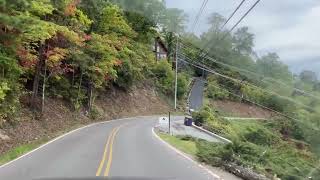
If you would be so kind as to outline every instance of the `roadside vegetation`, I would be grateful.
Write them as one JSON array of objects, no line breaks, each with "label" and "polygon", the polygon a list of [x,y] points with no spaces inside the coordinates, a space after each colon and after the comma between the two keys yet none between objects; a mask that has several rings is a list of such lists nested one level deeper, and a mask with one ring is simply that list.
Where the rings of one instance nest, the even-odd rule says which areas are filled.
[{"label": "roadside vegetation", "polygon": [[[230,33],[225,29],[219,29],[226,20],[221,14],[213,13],[209,19],[210,29],[199,37],[191,35],[184,37],[182,55],[188,57],[187,61],[205,69],[204,75],[206,80],[205,105],[200,111],[192,114],[196,124],[232,140],[233,144],[226,145],[212,144],[203,142],[198,145],[199,156],[201,160],[213,165],[218,165],[222,162],[230,162],[251,168],[258,172],[272,176],[276,175],[283,179],[303,179],[311,177],[315,179],[320,177],[318,163],[320,155],[320,97],[319,80],[316,73],[311,71],[303,71],[297,75],[291,72],[288,66],[282,62],[279,56],[272,52],[260,55],[254,51],[254,36],[248,27],[239,27],[234,33]],[[211,104],[216,101],[224,101],[235,102],[258,107],[270,112],[269,120],[227,120],[221,116],[233,114],[229,112],[222,112]],[[206,48],[207,56],[203,57],[203,52],[185,41],[194,43],[199,47]],[[201,75],[203,70],[197,67],[195,72]]]},{"label": "roadside vegetation", "polygon": [[[199,160],[214,166],[225,166],[225,164],[231,163],[242,166],[272,177],[276,174],[280,179],[304,179],[309,174],[312,169],[317,169],[316,165],[318,161],[318,157],[313,150],[312,145],[305,140],[305,134],[303,128],[293,121],[279,116],[269,120],[236,120],[238,119],[229,120],[223,119],[219,114],[219,112],[207,106],[192,115],[196,124],[202,126],[207,129],[231,140],[234,143],[225,145],[217,143],[211,143],[203,141],[197,143],[197,156]],[[314,170],[312,177],[319,177],[320,170]]]},{"label": "roadside vegetation", "polygon": [[37,148],[49,140],[48,138],[44,138],[44,139],[33,141],[35,142],[25,144],[23,145],[18,146],[10,150],[4,154],[0,156],[0,165],[4,164],[23,155],[28,152],[32,150]]},{"label": "roadside vegetation", "polygon": [[[174,36],[170,33],[173,29],[182,30],[184,26],[184,12],[177,9],[168,9],[162,2],[155,0],[134,2],[130,1],[106,0],[88,0],[84,1],[76,0],[20,0],[16,1],[6,0],[0,0],[0,31],[1,35],[0,44],[0,128],[5,122],[13,123],[19,119],[17,115],[22,107],[20,101],[22,97],[27,97],[26,105],[30,107],[36,114],[42,114],[46,106],[48,97],[64,99],[76,111],[83,109],[90,113],[92,118],[96,117],[95,101],[97,97],[111,87],[127,90],[137,83],[147,80],[152,83],[166,96],[173,96],[174,75],[171,62],[173,56],[171,44],[168,44],[168,51],[171,51],[167,60],[157,63],[152,47],[156,37],[174,40]],[[186,91],[186,87],[189,76],[181,73],[178,79],[179,90],[178,97],[182,98]]]},{"label": "roadside vegetation", "polygon": [[[184,31],[185,13],[178,9],[167,8],[163,2],[156,0],[143,0],[139,1],[121,0],[0,0],[0,135],[11,136],[4,140],[0,139],[0,155],[1,163],[17,157],[40,145],[36,139],[50,140],[47,136],[54,137],[57,133],[79,124],[84,125],[101,119],[106,120],[123,116],[132,115],[130,110],[124,112],[119,108],[126,100],[136,102],[135,98],[131,97],[132,93],[140,98],[143,106],[153,106],[153,113],[157,113],[156,105],[161,112],[161,107],[169,107],[163,103],[155,104],[159,102],[159,98],[155,96],[171,101],[174,94],[174,71],[172,66],[175,37],[173,31]],[[178,73],[178,97],[180,101],[185,97],[190,76],[184,73]],[[167,58],[157,62],[154,47],[156,37],[160,38],[167,47],[168,51]],[[148,108],[135,106],[135,113]],[[23,132],[27,134],[26,138],[20,137]],[[106,97],[110,99],[104,99],[105,104],[101,104],[102,99]],[[138,87],[144,92],[138,93]],[[15,131],[23,131],[18,133],[12,133]]]},{"label": "roadside vegetation", "polygon": [[162,133],[158,133],[158,134],[163,140],[167,141],[167,142],[183,152],[192,156],[195,157],[197,153],[197,148],[196,144],[195,139],[189,136],[172,136],[168,134]]},{"label": "roadside vegetation", "polygon": [[[276,53],[269,53],[259,56],[254,50],[254,36],[247,27],[240,27],[233,33],[220,28],[227,19],[214,12],[209,19],[209,30],[198,36],[185,32],[186,14],[179,9],[167,8],[162,1],[153,0],[18,0],[0,0],[0,128],[17,125],[22,118],[18,117],[23,108],[30,108],[34,114],[33,120],[43,120],[43,113],[50,102],[49,99],[61,99],[68,104],[74,112],[80,112],[93,119],[98,119],[100,110],[96,103],[98,98],[112,88],[127,92],[136,85],[146,81],[152,84],[163,97],[174,97],[175,75],[173,69],[176,37],[173,32],[182,34],[180,46],[184,46],[183,42],[187,41],[210,52],[211,59],[203,58],[203,52],[193,47],[181,47],[180,54],[188,57],[190,63],[199,63],[199,59],[203,59],[201,67],[212,69],[217,73],[203,73],[207,80],[206,95],[209,103],[193,116],[196,124],[230,139],[234,143],[226,145],[209,143],[191,138],[162,136],[165,140],[178,145],[185,152],[196,155],[201,161],[216,166],[226,163],[234,163],[271,176],[275,175],[286,180],[307,178],[307,176],[320,177],[318,162],[320,155],[320,81],[313,71],[304,71],[297,75],[293,74]],[[222,101],[226,100],[259,106],[273,112],[274,116],[267,121],[227,120],[222,117],[223,113],[211,105],[211,101]],[[178,77],[178,89],[177,96],[180,101],[185,100],[191,76],[202,76],[203,71],[180,62]],[[157,62],[152,47],[156,37],[162,38],[168,50],[168,59]],[[37,146],[36,142],[17,147],[0,158],[0,163],[13,158]]]}]

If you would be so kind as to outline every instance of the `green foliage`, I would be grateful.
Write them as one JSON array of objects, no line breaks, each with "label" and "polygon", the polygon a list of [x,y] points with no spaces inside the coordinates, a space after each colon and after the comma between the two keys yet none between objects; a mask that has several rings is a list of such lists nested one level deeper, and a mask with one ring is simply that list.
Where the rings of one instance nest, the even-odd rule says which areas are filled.
[{"label": "green foliage", "polygon": [[222,163],[222,159],[230,159],[228,158],[232,157],[232,153],[231,153],[225,149],[223,144],[215,143],[209,143],[204,141],[200,141],[198,142],[197,143],[197,147],[198,151],[197,154],[197,158],[202,162],[215,166],[220,166]]},{"label": "green foliage", "polygon": [[172,69],[171,64],[166,61],[161,61],[154,65],[152,72],[156,80],[156,85],[161,91],[167,95],[173,94],[174,84],[174,73]]},{"label": "green foliage", "polygon": [[207,106],[204,107],[199,110],[201,111],[195,112],[192,115],[194,121],[196,125],[201,126],[202,126],[210,131],[221,134],[227,134],[230,130],[228,127],[228,122],[219,117],[218,114],[209,107]]},{"label": "green foliage", "polygon": [[[19,99],[23,90],[32,91],[32,97],[31,104],[35,105],[35,99],[42,93],[43,97],[47,96],[64,98],[73,104],[75,109],[79,109],[84,103],[88,103],[90,110],[94,102],[95,93],[113,84],[126,90],[139,81],[149,78],[154,78],[156,86],[167,95],[173,95],[174,74],[170,63],[164,61],[157,64],[151,47],[153,38],[157,35],[156,27],[161,24],[164,28],[164,23],[173,23],[167,19],[175,19],[174,24],[182,31],[184,15],[182,11],[175,9],[167,10],[164,3],[154,0],[144,0],[135,2],[131,1],[125,1],[89,0],[85,1],[71,0],[18,0],[14,1],[0,0],[0,34],[0,124],[9,119],[17,112],[19,105]],[[178,98],[182,98],[186,94],[189,77],[181,72],[178,77]]]},{"label": "green foliage", "polygon": [[283,80],[292,81],[292,73],[289,71],[288,66],[279,61],[279,56],[275,53],[270,53],[266,55],[261,57],[257,62],[258,70],[261,73],[265,76]]},{"label": "green foliage", "polygon": [[253,45],[254,35],[248,32],[249,28],[247,27],[240,27],[234,34],[233,40],[235,43],[235,49],[238,53],[243,54],[244,54],[248,55],[252,53],[253,49],[254,43]]},{"label": "green foliage", "polygon": [[218,81],[212,80],[208,80],[208,85],[206,89],[207,97],[215,100],[221,100],[228,99],[229,97],[229,93],[221,88],[217,82]]},{"label": "green foliage", "polygon": [[32,0],[30,4],[30,12],[36,15],[42,17],[40,16],[44,16],[48,14],[52,14],[52,12],[54,9],[54,8],[50,2],[50,0]]},{"label": "green foliage", "polygon": [[0,100],[3,101],[5,99],[7,91],[8,91],[11,89],[7,86],[9,85],[5,82],[1,82],[0,87]]},{"label": "green foliage", "polygon": [[17,112],[19,105],[19,99],[21,91],[21,86],[18,82],[19,77],[21,73],[20,67],[18,66],[18,62],[12,57],[4,52],[9,50],[4,48],[0,50],[0,126],[1,126],[3,122],[7,120],[9,121],[14,118]]},{"label": "green foliage", "polygon": [[293,138],[299,140],[304,140],[304,133],[298,122],[284,118],[278,118],[273,121],[268,122],[266,125],[266,126],[271,128],[275,131],[280,132],[284,137],[288,137]]},{"label": "green foliage", "polygon": [[166,141],[177,148],[185,153],[189,154],[193,156],[195,156],[197,152],[197,149],[195,139],[192,138],[188,139],[188,137],[175,136],[167,135],[169,134],[159,133],[159,136]]},{"label": "green foliage", "polygon": [[192,114],[193,120],[196,125],[201,126],[207,121],[209,120],[207,119],[214,119],[214,116],[209,107],[206,106],[201,109],[201,110],[197,112],[193,112]]},{"label": "green foliage", "polygon": [[125,35],[131,37],[135,34],[134,33],[130,26],[128,24],[123,16],[122,12],[118,6],[113,5],[109,5],[102,10],[101,18],[98,24],[98,32],[103,34],[116,33],[121,35]]},{"label": "green foliage", "polygon": [[106,35],[92,34],[92,39],[88,42],[84,52],[90,60],[84,70],[84,74],[88,77],[96,88],[102,87],[102,85],[108,83],[107,79],[113,79],[117,77],[115,66],[117,60],[115,44],[119,43],[115,37],[111,35],[111,36]]},{"label": "green foliage", "polygon": [[177,95],[178,99],[180,99],[185,96],[188,90],[188,86],[189,80],[190,79],[187,73],[178,73],[177,86]]},{"label": "green foliage", "polygon": [[308,83],[313,83],[317,81],[317,74],[315,72],[311,71],[304,70],[306,71],[302,71],[299,76],[300,80]]},{"label": "green foliage", "polygon": [[267,145],[269,146],[275,144],[280,141],[279,135],[278,137],[274,132],[273,132],[263,127],[248,127],[247,130],[247,132],[244,136],[246,140],[255,144],[262,145]]},{"label": "green foliage", "polygon": [[165,10],[165,17],[161,24],[163,24],[166,31],[171,32],[175,32],[180,33],[184,31],[184,28],[187,16],[182,10],[175,8],[170,8]]},{"label": "green foliage", "polygon": [[125,16],[128,22],[134,31],[138,33],[137,39],[142,42],[147,43],[153,42],[152,41],[156,35],[156,25],[154,21],[152,21],[142,14],[134,12],[129,11],[125,11]]}]

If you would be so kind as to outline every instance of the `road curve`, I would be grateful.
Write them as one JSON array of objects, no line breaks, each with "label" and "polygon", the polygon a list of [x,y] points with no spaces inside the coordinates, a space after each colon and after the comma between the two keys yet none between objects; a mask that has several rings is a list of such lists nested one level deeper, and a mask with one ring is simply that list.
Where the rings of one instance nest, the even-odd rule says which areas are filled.
[{"label": "road curve", "polygon": [[64,136],[21,158],[0,168],[0,180],[13,180],[47,178],[64,178],[105,176],[114,177],[140,177],[154,179],[156,178],[184,180],[200,180],[215,179],[207,171],[177,153],[170,148],[153,135],[152,128],[157,122],[158,117],[138,117],[95,124],[81,129]]}]

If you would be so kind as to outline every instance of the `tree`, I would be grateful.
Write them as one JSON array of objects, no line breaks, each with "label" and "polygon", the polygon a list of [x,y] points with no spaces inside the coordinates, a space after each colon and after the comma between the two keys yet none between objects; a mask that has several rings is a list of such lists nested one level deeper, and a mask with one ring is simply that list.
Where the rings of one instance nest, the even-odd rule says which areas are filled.
[{"label": "tree", "polygon": [[97,32],[101,34],[104,34],[115,33],[121,36],[133,37],[135,34],[134,32],[128,24],[123,16],[123,14],[119,7],[114,5],[109,5],[104,8],[101,15],[100,20],[98,23]]},{"label": "tree", "polygon": [[241,54],[245,55],[249,55],[252,53],[254,44],[253,45],[254,35],[248,32],[248,27],[241,27],[234,33],[233,37],[234,47],[235,51],[236,51]]},{"label": "tree", "polygon": [[185,24],[187,19],[187,15],[183,12],[185,11],[175,8],[168,8],[170,9],[166,9],[164,13],[165,13],[164,18],[161,24],[167,33],[168,32],[180,33],[184,32],[185,28]]},{"label": "tree", "polygon": [[205,33],[202,34],[201,37],[202,46],[206,46],[202,48],[205,48],[209,53],[210,51],[210,56],[212,56],[219,59],[220,60],[225,61],[229,61],[230,59],[229,58],[231,54],[232,56],[232,39],[231,34],[226,34],[228,33],[222,30],[221,31],[221,27],[226,20],[223,16],[217,13],[214,13],[209,17],[208,22],[210,26],[209,30]]},{"label": "tree", "polygon": [[259,59],[257,60],[257,64],[258,72],[262,74],[260,75],[277,79],[285,80],[291,82],[292,82],[292,74],[289,70],[288,66],[284,64],[279,60],[279,56],[275,53],[268,53],[268,54],[263,56]]},{"label": "tree", "polygon": [[116,4],[127,12],[133,13],[137,13],[146,18],[150,21],[152,21],[157,24],[160,23],[163,19],[165,15],[165,5],[163,1],[155,0],[134,0],[136,1],[128,0],[111,0],[109,1]]},{"label": "tree", "polygon": [[317,74],[315,72],[307,70],[305,70],[301,72],[299,76],[300,80],[307,83],[313,83],[317,82]]}]

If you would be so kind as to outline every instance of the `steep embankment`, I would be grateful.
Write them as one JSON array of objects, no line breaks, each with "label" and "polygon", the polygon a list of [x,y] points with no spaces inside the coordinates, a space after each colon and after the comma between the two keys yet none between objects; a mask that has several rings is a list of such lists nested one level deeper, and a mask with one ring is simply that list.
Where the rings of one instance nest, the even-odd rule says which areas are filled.
[{"label": "steep embankment", "polygon": [[159,96],[153,87],[143,84],[132,88],[128,91],[123,91],[116,88],[112,88],[96,99],[96,109],[100,115],[98,119],[94,120],[91,119],[86,116],[84,111],[78,112],[72,111],[69,105],[65,101],[57,99],[47,99],[46,107],[43,116],[38,120],[35,119],[32,112],[27,108],[23,107],[21,110],[19,117],[18,115],[19,120],[16,124],[12,125],[7,124],[4,128],[0,129],[0,155],[1,155],[18,146],[24,144],[45,139],[50,139],[68,130],[96,121],[102,121],[125,117],[134,116],[149,115],[166,113],[170,109],[167,103],[163,100],[159,98]]},{"label": "steep embankment", "polygon": [[222,115],[227,116],[233,117],[248,118],[264,118],[268,119],[275,115],[275,114],[268,110],[261,108],[257,106],[240,102],[235,101],[221,100],[211,100],[210,102],[210,106],[216,108]]}]

